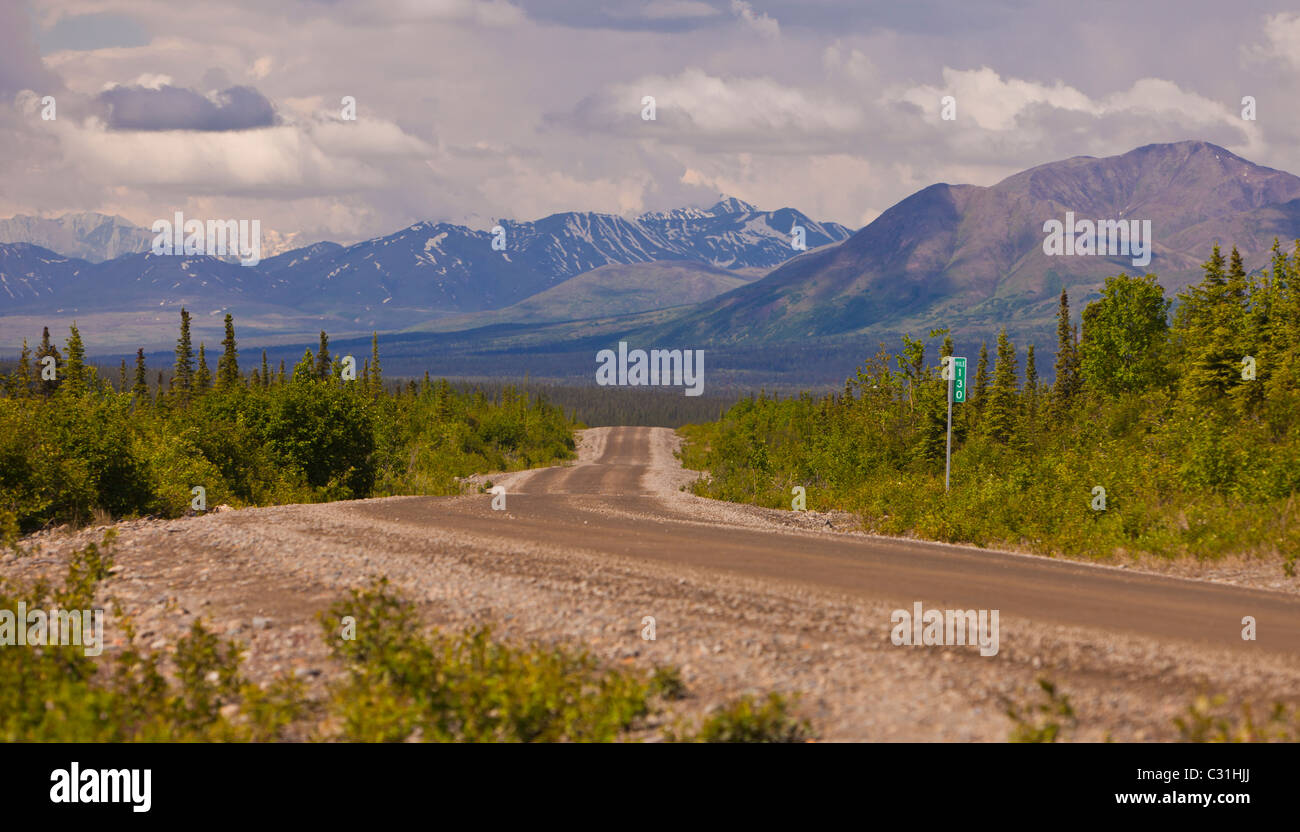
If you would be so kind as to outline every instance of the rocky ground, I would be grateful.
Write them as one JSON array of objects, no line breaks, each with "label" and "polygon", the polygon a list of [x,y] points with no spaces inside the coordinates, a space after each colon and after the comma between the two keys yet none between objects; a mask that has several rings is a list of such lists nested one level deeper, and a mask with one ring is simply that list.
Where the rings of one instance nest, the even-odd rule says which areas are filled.
[{"label": "rocky ground", "polygon": [[[1000,654],[988,659],[968,648],[898,648],[889,641],[889,605],[815,587],[622,557],[591,547],[532,544],[516,535],[443,530],[382,519],[382,504],[425,498],[389,499],[223,511],[171,521],[139,520],[119,523],[114,572],[101,588],[101,599],[134,619],[140,644],[167,651],[196,617],[248,645],[246,671],[257,681],[292,672],[317,696],[342,671],[330,660],[317,614],[347,591],[382,575],[415,601],[428,625],[456,629],[488,624],[507,641],[559,643],[590,651],[610,663],[646,668],[668,663],[680,667],[692,696],[680,706],[680,715],[692,719],[736,695],[773,690],[800,695],[800,711],[825,740],[1001,741],[1009,736],[1005,700],[1036,701],[1036,679],[1046,673],[1070,695],[1081,720],[1071,739],[1174,739],[1171,723],[1197,692],[1224,692],[1234,703],[1297,699],[1300,668],[1296,655],[1253,654],[1003,618]],[[675,434],[657,431],[641,487],[651,500],[707,524],[727,524],[793,535],[856,534],[848,516],[780,512],[703,500],[680,490],[693,476],[674,459]],[[62,576],[70,552],[103,535],[103,528],[46,531],[23,541],[32,554],[0,557],[0,577],[17,580]],[[1273,571],[1244,562],[1216,571],[1200,566],[1195,577],[1296,592]],[[609,429],[597,428],[581,436],[579,466],[601,458]],[[512,493],[525,492],[536,471],[493,476]],[[491,498],[473,493],[429,503],[431,512]],[[107,625],[108,653],[121,646],[120,620]],[[640,637],[645,616],[656,620],[656,640]]]}]

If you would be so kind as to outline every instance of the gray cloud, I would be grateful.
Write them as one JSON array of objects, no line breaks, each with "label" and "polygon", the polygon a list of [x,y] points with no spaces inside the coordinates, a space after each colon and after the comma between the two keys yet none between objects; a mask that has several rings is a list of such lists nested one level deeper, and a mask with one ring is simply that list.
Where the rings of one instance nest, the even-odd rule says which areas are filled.
[{"label": "gray cloud", "polygon": [[29,19],[20,3],[0,3],[0,95],[10,95],[24,89],[40,90],[44,94],[58,91],[64,86],[58,77],[46,69],[41,60]]},{"label": "gray cloud", "polygon": [[275,110],[270,101],[254,88],[245,86],[230,87],[216,94],[215,101],[192,90],[168,85],[162,85],[156,89],[139,86],[120,86],[104,91],[96,100],[106,110],[106,122],[112,130],[169,130],[230,131],[272,126],[277,122]]},{"label": "gray cloud", "polygon": [[[917,190],[938,181],[989,185],[1018,170],[1068,156],[1116,154],[1150,142],[1206,138],[1264,165],[1300,172],[1300,113],[1290,104],[1300,71],[1300,19],[1280,0],[1240,0],[1228,11],[1210,0],[1094,4],[1089,14],[1061,16],[1056,6],[1016,0],[745,0],[613,0],[598,4],[573,0],[379,0],[363,4],[330,0],[231,0],[224,4],[170,4],[160,0],[112,0],[114,12],[147,23],[150,43],[35,54],[23,3],[0,3],[0,92],[0,180],[0,214],[103,209],[144,224],[178,207],[215,216],[258,216],[270,227],[349,240],[388,232],[416,220],[529,219],[563,209],[586,209],[629,214],[715,200],[724,191],[765,208],[794,206],[815,217],[857,226]],[[40,21],[105,6],[102,0],[34,0]],[[33,99],[58,86],[59,121],[42,121]],[[956,121],[939,120],[939,98],[952,93],[959,101]],[[1258,98],[1258,121],[1240,119],[1241,96]],[[657,96],[657,121],[640,119],[642,96]],[[338,118],[343,96],[356,97],[357,122]]]}]

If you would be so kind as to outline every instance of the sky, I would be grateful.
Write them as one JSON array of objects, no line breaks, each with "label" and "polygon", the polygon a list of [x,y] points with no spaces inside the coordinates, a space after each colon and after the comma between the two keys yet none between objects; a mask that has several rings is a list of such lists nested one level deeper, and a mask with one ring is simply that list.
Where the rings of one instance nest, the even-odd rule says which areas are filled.
[{"label": "sky", "polygon": [[[628,215],[691,205],[706,207],[726,193],[768,210],[792,206],[815,218],[860,228],[903,197],[936,182],[990,185],[1027,167],[1069,157],[1114,155],[1152,142],[1207,139],[1259,164],[1300,173],[1300,16],[1288,2],[1091,2],[1085,5],[981,0],[600,0],[225,0],[0,0],[0,216],[88,211],[117,214],[144,226],[182,210],[187,217],[259,219],[265,229],[346,243],[386,234],[420,220],[451,221],[487,229],[500,219],[530,220],[568,209]],[[942,118],[943,96],[955,100],[955,118]],[[1255,119],[1242,118],[1245,95],[1255,99]],[[355,120],[344,119],[344,97],[355,99]],[[654,120],[645,118],[644,97],[654,97]]]}]

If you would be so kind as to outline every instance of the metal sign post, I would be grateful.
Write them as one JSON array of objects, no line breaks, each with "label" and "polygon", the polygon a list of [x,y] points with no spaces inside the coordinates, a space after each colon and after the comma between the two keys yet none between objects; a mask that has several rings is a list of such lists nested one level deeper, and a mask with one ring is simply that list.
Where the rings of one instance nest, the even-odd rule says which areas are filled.
[{"label": "metal sign post", "polygon": [[945,492],[949,491],[950,483],[952,427],[952,406],[954,402],[964,403],[966,399],[966,369],[967,361],[966,357],[944,356],[942,375],[948,381],[947,390],[947,426],[945,476]]}]

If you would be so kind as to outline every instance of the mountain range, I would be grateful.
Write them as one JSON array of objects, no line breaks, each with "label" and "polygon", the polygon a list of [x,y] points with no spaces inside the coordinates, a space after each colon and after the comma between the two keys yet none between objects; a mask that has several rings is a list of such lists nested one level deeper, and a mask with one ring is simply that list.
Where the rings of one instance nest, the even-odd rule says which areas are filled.
[{"label": "mountain range", "polygon": [[[448,316],[509,307],[601,266],[677,262],[692,274],[703,268],[738,276],[736,280],[705,280],[716,292],[684,292],[670,282],[657,285],[645,304],[629,310],[625,301],[594,312],[624,312],[690,302],[728,290],[797,254],[791,244],[792,228],[802,226],[807,248],[846,240],[852,231],[836,223],[818,223],[792,208],[766,212],[737,199],[724,198],[711,208],[649,213],[635,219],[590,212],[565,212],[531,222],[501,221],[504,250],[495,250],[495,233],[448,223],[421,222],[381,237],[346,246],[324,241],[266,258],[252,268],[215,257],[129,253],[99,262],[59,254],[28,241],[0,244],[0,296],[5,302],[4,316],[57,313],[85,321],[97,316],[143,313],[165,325],[182,305],[201,312],[232,311],[257,333],[283,337],[324,328],[337,332],[397,329]],[[50,240],[56,228],[48,224],[30,226]],[[75,214],[77,226],[64,229],[68,236],[91,225]],[[115,330],[120,335],[138,337],[137,329]],[[88,237],[75,248],[83,251],[92,243]]]},{"label": "mountain range", "polygon": [[[1077,312],[1110,274],[1154,272],[1170,294],[1201,277],[1201,267],[1215,242],[1238,246],[1249,268],[1266,267],[1274,236],[1286,242],[1300,237],[1300,177],[1252,163],[1212,143],[1193,141],[1145,146],[1112,158],[1077,157],[1028,169],[989,187],[934,184],[899,202],[839,246],[811,252],[782,265],[762,279],[687,312],[669,329],[672,337],[773,341],[941,326],[1032,331],[1049,325],[1062,287],[1070,290]],[[1064,219],[1067,212],[1092,220],[1150,220],[1153,239],[1151,263],[1137,268],[1129,256],[1050,256],[1044,252],[1044,222]]]},{"label": "mountain range", "polygon": [[[1238,246],[1251,269],[1265,268],[1273,239],[1300,239],[1300,176],[1258,165],[1205,141],[1147,145],[1106,159],[1082,156],[1032,167],[990,186],[937,183],[906,197],[856,233],[835,223],[819,223],[790,208],[767,212],[730,197],[711,207],[648,213],[632,218],[570,211],[531,222],[502,221],[505,251],[493,250],[494,233],[445,223],[418,223],[389,235],[346,246],[325,241],[267,258],[252,270],[206,257],[162,257],[132,252],[97,264],[26,243],[0,244],[0,324],[32,324],[54,312],[68,318],[111,311],[120,317],[114,333],[123,340],[142,336],[120,316],[134,314],[174,339],[175,307],[184,302],[215,326],[223,309],[234,312],[244,335],[262,343],[304,343],[314,327],[340,334],[391,331],[401,360],[451,374],[520,371],[518,355],[546,356],[551,375],[589,376],[590,351],[621,340],[714,348],[760,383],[770,366],[840,378],[877,341],[945,326],[974,345],[1005,325],[1020,343],[1035,342],[1046,367],[1054,340],[1053,317],[1061,288],[1069,289],[1076,316],[1109,274],[1154,272],[1170,294],[1197,279],[1214,242]],[[1150,222],[1151,263],[1139,267],[1124,255],[1054,256],[1044,252],[1044,222],[1076,218]],[[808,252],[791,250],[791,229],[805,227]],[[781,363],[774,355],[806,357]]]}]

